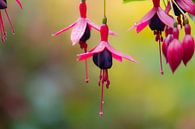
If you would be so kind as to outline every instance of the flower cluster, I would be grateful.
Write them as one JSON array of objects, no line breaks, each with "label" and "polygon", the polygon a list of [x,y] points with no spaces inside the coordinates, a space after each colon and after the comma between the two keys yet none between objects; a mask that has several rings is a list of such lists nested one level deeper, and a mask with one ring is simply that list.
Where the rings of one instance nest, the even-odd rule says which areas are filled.
[{"label": "flower cluster", "polygon": [[[80,48],[84,50],[84,52],[87,52],[87,39],[88,41],[91,35],[91,29],[96,29],[94,30],[100,31],[100,27],[94,23],[89,19],[87,17],[87,8],[86,1],[84,0],[82,0],[79,6],[80,16],[77,21],[67,27],[64,28],[52,35],[54,36],[58,36],[64,32],[72,28],[73,28],[71,35],[71,39],[72,43],[73,46],[79,43],[80,47]],[[85,81],[87,82],[89,81],[88,74],[88,69],[87,60],[85,60],[86,74],[86,76]],[[117,35],[114,32],[110,31],[109,30],[109,34],[112,35]]]},{"label": "flower cluster", "polygon": [[100,30],[101,40],[99,44],[88,52],[83,54],[78,55],[80,61],[85,60],[88,58],[93,57],[93,61],[96,66],[100,68],[100,74],[99,83],[98,81],[99,86],[102,85],[102,94],[100,104],[100,116],[104,115],[103,114],[103,111],[102,106],[104,102],[104,87],[106,82],[106,88],[109,88],[110,82],[108,74],[108,69],[110,69],[112,67],[113,63],[113,58],[119,61],[120,62],[122,62],[123,58],[128,60],[132,62],[137,62],[131,56],[127,55],[124,54],[116,50],[112,47],[108,41],[108,37],[109,29],[107,24],[107,20],[106,17],[103,21],[103,23],[100,28]]},{"label": "flower cluster", "polygon": [[[0,35],[2,42],[5,42],[7,35],[6,30],[5,32],[4,21],[2,16],[2,12],[4,9],[7,18],[12,29],[12,33],[16,33],[15,32],[13,25],[11,21],[11,19],[7,11],[7,0],[0,0]],[[22,5],[20,1],[21,0],[16,0],[16,1],[22,10]]]},{"label": "flower cluster", "polygon": [[[165,12],[160,6],[160,0],[152,0],[153,2],[153,7],[140,21],[133,25],[130,29],[136,28],[136,29],[138,33],[140,32],[148,25],[153,32],[154,30],[155,40],[159,43],[160,63],[160,70],[161,74],[164,74],[162,64],[162,52],[165,57],[166,61],[169,65],[173,73],[174,73],[182,61],[186,66],[188,62],[189,62],[193,55],[194,54],[195,44],[193,36],[191,34],[191,29],[188,18],[185,14],[186,12],[192,15],[195,15],[195,3],[192,2],[192,0],[169,0],[167,4]],[[185,34],[184,38],[182,42],[179,41],[179,31],[182,29],[183,25],[185,30]],[[171,10],[175,13],[172,13],[178,18],[175,18],[169,14],[170,10]],[[162,32],[165,32],[165,40],[163,37]]]},{"label": "flower cluster", "polygon": [[[115,35],[117,34],[108,29],[107,20],[107,19],[105,15],[104,16],[103,23],[100,27],[89,20],[86,16],[87,12],[87,8],[86,1],[82,0],[79,7],[80,11],[80,18],[75,22],[69,26],[55,33],[53,36],[58,36],[62,33],[70,29],[71,28],[73,28],[71,35],[72,45],[76,45],[78,43],[80,44],[80,48],[84,50],[84,53],[78,55],[78,60],[81,61],[85,60],[86,70],[86,82],[88,82],[89,81],[88,76],[88,70],[87,59],[91,57],[93,57],[93,61],[96,66],[100,69],[100,76],[98,84],[102,86],[102,90],[100,106],[100,116],[103,116],[103,112],[104,94],[104,87],[109,88],[110,82],[108,74],[108,69],[112,68],[113,62],[113,58],[121,62],[122,62],[123,58],[133,62],[137,62],[131,57],[132,56],[126,55],[116,50],[112,47],[108,41],[108,35]],[[101,41],[100,42],[97,46],[92,49],[88,51],[87,49],[87,45],[86,41],[90,38],[91,29],[94,29],[100,32],[101,37]]]}]

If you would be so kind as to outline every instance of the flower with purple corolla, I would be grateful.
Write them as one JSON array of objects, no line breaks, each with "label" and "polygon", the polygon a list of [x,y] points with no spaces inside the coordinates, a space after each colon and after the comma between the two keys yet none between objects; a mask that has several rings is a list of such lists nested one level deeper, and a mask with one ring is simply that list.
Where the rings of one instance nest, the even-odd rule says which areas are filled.
[{"label": "flower with purple corolla", "polygon": [[78,60],[80,61],[85,60],[89,58],[93,57],[93,61],[96,66],[100,68],[100,74],[99,83],[98,81],[99,87],[102,83],[102,92],[100,104],[100,116],[103,116],[103,112],[104,94],[104,85],[106,82],[106,87],[109,88],[110,82],[108,74],[108,68],[109,70],[112,66],[113,62],[113,58],[121,62],[124,60],[122,59],[126,59],[132,62],[137,62],[131,56],[127,55],[124,54],[116,50],[112,47],[108,41],[108,37],[109,29],[106,23],[107,23],[107,19],[105,18],[104,17],[103,24],[100,28],[101,40],[99,44],[94,48],[88,52],[83,54],[78,55]]},{"label": "flower with purple corolla", "polygon": [[[87,17],[87,9],[86,0],[81,0],[81,2],[79,6],[80,14],[80,18],[77,19],[77,21],[67,27],[64,28],[54,34],[51,35],[54,36],[58,36],[64,32],[72,28],[73,28],[71,35],[71,39],[72,43],[73,46],[79,43],[80,44],[80,48],[84,50],[84,52],[87,52],[87,45],[86,41],[90,38],[91,33],[91,29],[96,29],[94,30],[100,31],[100,27],[94,23],[89,19]],[[85,80],[87,82],[89,81],[88,74],[88,67],[87,60],[85,60],[86,77]],[[109,30],[109,34],[113,35],[117,35],[114,32],[110,31]]]}]

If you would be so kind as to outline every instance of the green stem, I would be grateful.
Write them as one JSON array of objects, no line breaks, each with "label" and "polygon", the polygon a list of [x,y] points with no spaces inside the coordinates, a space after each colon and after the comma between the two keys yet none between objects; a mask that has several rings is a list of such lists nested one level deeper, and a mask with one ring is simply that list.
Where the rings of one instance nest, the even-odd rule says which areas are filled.
[{"label": "green stem", "polygon": [[104,17],[106,17],[106,0],[104,0]]}]

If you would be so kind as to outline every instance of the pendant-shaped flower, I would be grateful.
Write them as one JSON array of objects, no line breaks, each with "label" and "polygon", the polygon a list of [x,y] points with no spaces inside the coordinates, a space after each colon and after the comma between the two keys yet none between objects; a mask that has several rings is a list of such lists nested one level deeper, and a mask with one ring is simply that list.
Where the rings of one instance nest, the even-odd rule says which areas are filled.
[{"label": "pendant-shaped flower", "polygon": [[182,46],[184,51],[183,57],[183,61],[186,66],[189,61],[190,61],[194,54],[195,48],[195,41],[192,35],[191,34],[191,28],[188,22],[187,22],[184,27],[185,29],[185,36],[182,42]]},{"label": "pendant-shaped flower", "polygon": [[165,31],[165,35],[166,37],[163,42],[162,47],[162,51],[164,56],[166,60],[166,63],[168,63],[167,54],[167,50],[170,44],[173,39],[173,29],[169,27],[166,27]]},{"label": "pendant-shaped flower", "polygon": [[153,32],[154,30],[155,40],[159,43],[159,47],[160,63],[160,72],[162,76],[164,74],[163,70],[162,61],[162,53],[161,42],[163,42],[163,38],[162,33],[165,29],[165,26],[172,28],[174,24],[174,19],[168,15],[166,11],[162,10],[162,8],[160,6],[160,0],[152,0],[153,2],[153,8],[138,22],[133,25],[129,30],[133,30],[131,29],[136,28],[137,33],[141,32],[145,27],[149,25],[150,28]]},{"label": "pendant-shaped flower", "polygon": [[171,6],[170,2],[172,2],[173,6],[174,13],[177,17],[178,24],[182,27],[184,24],[184,22],[185,18],[184,13],[188,12],[190,14],[195,15],[195,3],[193,2],[191,1],[193,0],[171,0],[171,1],[169,0],[169,1],[166,8],[167,12],[168,12],[171,10]]},{"label": "pendant-shaped flower", "polygon": [[100,105],[100,116],[104,115],[103,114],[103,111],[102,106],[104,102],[104,85],[106,82],[106,87],[109,88],[110,82],[108,74],[108,68],[109,70],[112,66],[113,62],[112,60],[113,58],[119,61],[120,62],[122,62],[123,59],[126,59],[133,62],[137,62],[131,56],[127,55],[124,54],[116,50],[110,45],[108,41],[108,37],[109,29],[106,23],[107,22],[102,22],[104,23],[100,28],[101,40],[99,44],[94,48],[86,53],[78,55],[78,58],[80,61],[85,60],[89,58],[93,57],[93,62],[94,62],[96,66],[100,68],[100,74],[99,85],[103,84],[102,85],[102,93]]},{"label": "pendant-shaped flower", "polygon": [[174,27],[173,30],[173,38],[174,38],[169,45],[167,51],[167,59],[171,69],[173,73],[174,73],[180,64],[183,58],[183,49],[182,45],[179,40],[179,31],[177,27]]},{"label": "pendant-shaped flower", "polygon": [[[12,29],[12,33],[16,33],[15,32],[13,25],[11,21],[11,19],[7,11],[7,0],[0,0],[0,33],[1,37],[0,35],[2,42],[5,42],[7,35],[6,31],[5,30],[4,21],[2,15],[2,11],[4,10],[10,25]],[[19,5],[21,9],[22,8],[22,4],[21,4],[20,0],[16,0],[16,1]]]},{"label": "pendant-shaped flower", "polygon": [[137,33],[141,32],[147,25],[150,25],[150,27],[153,31],[155,29],[161,31],[165,30],[164,29],[165,24],[166,25],[170,27],[173,27],[174,22],[173,18],[168,15],[160,6],[160,0],[153,0],[153,8],[138,22],[133,25],[129,30],[133,30],[131,29],[136,28]]},{"label": "pendant-shaped flower", "polygon": [[[73,28],[71,35],[71,39],[72,43],[73,46],[77,44],[78,43],[80,44],[80,48],[84,50],[84,52],[87,52],[87,45],[86,41],[90,38],[91,33],[91,29],[96,29],[94,30],[100,31],[100,27],[94,23],[89,19],[87,17],[87,6],[85,0],[82,0],[79,7],[80,13],[80,18],[77,19],[76,22],[75,22],[67,27],[64,28],[52,35],[54,36],[58,36],[64,32],[72,28]],[[89,81],[88,74],[88,69],[87,60],[85,60],[86,73],[86,77],[85,81],[87,82]],[[114,32],[110,31],[109,34],[113,35],[117,35]]]}]

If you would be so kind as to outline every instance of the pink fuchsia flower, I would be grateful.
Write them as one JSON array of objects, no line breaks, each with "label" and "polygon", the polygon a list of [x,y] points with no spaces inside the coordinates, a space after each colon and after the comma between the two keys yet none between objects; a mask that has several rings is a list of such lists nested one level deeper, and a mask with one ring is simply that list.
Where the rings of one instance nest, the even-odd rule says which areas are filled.
[{"label": "pink fuchsia flower", "polygon": [[183,62],[186,66],[189,61],[190,61],[194,54],[195,46],[195,41],[192,35],[191,34],[191,28],[188,22],[188,20],[184,27],[185,29],[185,36],[182,42],[182,46],[184,51],[183,58]]},{"label": "pink fuchsia flower", "polygon": [[169,45],[173,39],[173,28],[167,27],[166,27],[165,31],[165,35],[166,37],[163,42],[162,47],[162,51],[164,56],[166,60],[166,63],[168,63],[167,56],[167,50],[169,46]]},{"label": "pink fuchsia flower", "polygon": [[162,76],[164,74],[162,64],[162,57],[161,42],[163,42],[163,38],[162,34],[163,30],[164,32],[165,26],[172,28],[174,24],[174,19],[167,14],[160,6],[160,0],[152,0],[153,2],[153,8],[138,22],[133,25],[129,30],[133,30],[131,29],[136,28],[137,33],[141,32],[145,27],[149,25],[150,28],[153,32],[154,30],[155,39],[158,43],[159,41],[159,45],[160,63],[160,72]]},{"label": "pink fuchsia flower", "polygon": [[[173,4],[174,11],[176,16],[178,16],[182,14],[183,13],[179,10],[182,9],[182,11],[187,12],[193,15],[195,15],[195,2],[194,4],[193,0],[172,0]],[[171,10],[171,6],[169,1],[168,4],[166,8],[166,10],[170,11]],[[177,7],[178,5],[179,7],[180,8]]]},{"label": "pink fuchsia flower", "polygon": [[157,30],[162,31],[164,30],[164,26],[166,25],[170,27],[173,27],[174,21],[172,17],[170,17],[165,11],[164,12],[160,6],[160,0],[153,0],[153,8],[138,22],[133,25],[129,30],[133,30],[131,29],[136,28],[137,33],[141,32],[148,24],[152,30]]},{"label": "pink fuchsia flower", "polygon": [[106,87],[109,88],[110,82],[108,74],[108,68],[109,70],[112,66],[113,62],[112,60],[113,58],[121,62],[124,60],[122,59],[126,59],[133,62],[137,62],[131,56],[127,55],[124,54],[116,50],[112,47],[108,41],[108,37],[109,29],[106,23],[106,19],[105,18],[103,23],[104,23],[100,28],[101,40],[99,44],[94,48],[86,53],[78,55],[78,60],[80,61],[85,60],[89,58],[93,57],[93,62],[94,62],[96,66],[100,68],[100,72],[99,87],[101,83],[102,85],[102,93],[100,105],[100,116],[103,116],[103,111],[104,95],[104,85],[106,82]]},{"label": "pink fuchsia flower", "polygon": [[174,27],[173,30],[173,38],[174,38],[170,44],[169,45],[167,51],[167,59],[170,67],[173,73],[175,72],[179,65],[180,65],[183,58],[183,53],[184,53],[182,45],[179,40],[179,31],[177,27]]},{"label": "pink fuchsia flower", "polygon": [[[185,23],[184,24],[185,17],[185,13],[187,12],[192,15],[195,15],[195,3],[191,0],[169,0],[168,4],[167,5],[166,10],[168,13],[171,9],[171,5],[170,2],[172,2],[173,6],[173,9],[174,13],[177,17],[178,24],[182,27]],[[182,22],[183,19],[183,24]]]},{"label": "pink fuchsia flower", "polygon": [[[84,52],[87,52],[87,45],[86,41],[90,38],[91,33],[91,29],[96,29],[94,30],[100,31],[100,27],[94,23],[89,19],[87,17],[87,6],[85,0],[82,0],[79,7],[80,13],[80,18],[77,19],[76,22],[75,22],[67,27],[64,28],[52,35],[54,36],[58,36],[64,32],[72,28],[73,28],[71,35],[71,39],[72,43],[73,46],[77,44],[78,43],[80,44],[80,48],[84,50]],[[88,69],[87,60],[85,60],[86,73],[86,77],[85,81],[87,82],[89,81],[88,74]],[[109,34],[114,35],[115,35],[115,33],[111,31],[109,31]]]},{"label": "pink fuchsia flower", "polygon": [[[5,10],[5,13],[12,29],[12,32],[15,33],[15,31],[13,25],[11,21],[11,19],[7,11],[7,0],[0,0],[0,33],[2,42],[6,42],[5,41],[7,34],[5,30],[3,17],[2,16],[2,11]],[[20,1],[20,0],[16,0],[16,1],[20,6],[22,9],[22,5]]]}]

